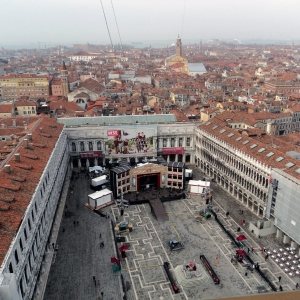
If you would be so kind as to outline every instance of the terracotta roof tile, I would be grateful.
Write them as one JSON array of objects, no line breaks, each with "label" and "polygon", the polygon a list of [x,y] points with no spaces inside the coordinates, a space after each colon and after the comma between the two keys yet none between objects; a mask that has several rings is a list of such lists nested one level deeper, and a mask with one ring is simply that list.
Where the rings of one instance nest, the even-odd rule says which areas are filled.
[{"label": "terracotta roof tile", "polygon": [[[19,147],[14,149],[20,154],[20,162],[17,162],[12,156],[5,164],[10,164],[11,174],[6,173],[4,165],[0,170],[0,254],[0,264],[2,264],[4,258],[19,227],[21,221],[38,183],[59,136],[64,126],[56,123],[54,118],[44,117],[46,118],[31,118],[31,125],[35,125],[39,123],[37,127],[32,132],[32,141],[35,146],[40,145],[44,146],[43,151],[36,147],[32,150],[25,147],[25,142],[21,143]],[[19,118],[17,122],[22,124],[24,121],[29,123],[27,118]],[[51,137],[46,137],[40,134],[40,127],[43,132]],[[7,123],[12,123],[12,119],[7,119]],[[33,126],[28,126],[28,130],[32,127]],[[33,162],[32,158],[37,158]],[[2,203],[10,203],[8,205]]]}]

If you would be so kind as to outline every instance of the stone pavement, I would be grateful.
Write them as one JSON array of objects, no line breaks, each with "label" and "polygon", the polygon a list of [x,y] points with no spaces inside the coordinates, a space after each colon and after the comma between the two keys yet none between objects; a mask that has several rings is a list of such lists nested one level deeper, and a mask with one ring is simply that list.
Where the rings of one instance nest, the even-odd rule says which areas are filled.
[{"label": "stone pavement", "polygon": [[[197,196],[191,196],[187,199],[163,203],[169,216],[169,222],[158,223],[152,215],[148,204],[130,206],[121,218],[119,210],[115,205],[103,209],[103,213],[109,213],[113,221],[119,220],[123,218],[135,226],[132,232],[122,234],[131,247],[126,252],[127,258],[121,260],[123,282],[127,288],[126,294],[128,299],[146,300],[181,299],[211,299],[257,293],[257,286],[264,286],[269,290],[268,286],[260,277],[256,271],[250,272],[245,276],[246,268],[239,264],[231,263],[230,258],[237,248],[232,244],[228,237],[213,218],[200,223],[195,221],[195,216],[205,205],[204,200]],[[74,192],[68,199],[64,217],[61,224],[58,239],[59,250],[53,260],[44,300],[75,299],[101,299],[101,292],[105,293],[103,299],[110,299],[117,300],[122,299],[122,288],[120,275],[113,275],[109,259],[115,255],[110,220],[103,218],[89,210],[82,205],[87,201],[87,195],[91,193],[87,179],[83,175],[71,183],[74,187]],[[191,259],[195,259],[197,264],[201,264],[199,254],[204,254],[221,280],[221,285],[214,285],[212,279],[204,280],[197,286],[181,287],[182,293],[174,295],[163,267],[164,262],[170,262],[171,272]],[[248,230],[248,226],[244,226],[241,233],[247,236],[247,246],[256,248],[255,252],[250,254],[253,260],[260,263],[261,268],[274,283],[279,287],[278,276],[282,276],[281,284],[284,290],[290,290],[294,288],[295,282],[285,275],[271,259],[265,262],[264,256],[258,249],[262,246],[272,249],[280,246],[274,236],[262,239],[255,238]],[[256,220],[257,216],[243,206],[223,189],[212,183],[214,194],[214,202],[219,208],[219,218],[225,226],[235,237],[240,218],[239,209],[245,210],[243,217],[248,225],[250,220]],[[167,242],[174,237],[185,244],[184,250],[171,252]],[[194,179],[201,179],[204,175],[198,170],[194,170]],[[105,247],[101,251],[100,246],[101,241],[105,241]],[[93,275],[98,280],[95,287],[93,280]],[[225,215],[227,211],[231,212],[229,218]],[[79,221],[79,225],[74,225],[73,221]],[[214,261],[218,256],[219,264]]]},{"label": "stone pavement", "polygon": [[[250,255],[253,260],[261,263],[262,269],[265,269],[268,278],[272,280],[275,285],[279,288],[278,276],[282,277],[280,285],[287,291],[295,289],[295,284],[300,281],[298,277],[291,278],[279,268],[277,264],[270,258],[265,263],[264,254],[259,250],[263,247],[270,250],[287,247],[287,245],[283,244],[281,239],[277,239],[275,234],[269,235],[263,238],[259,238],[252,234],[248,227],[250,221],[254,221],[260,218],[250,210],[245,207],[241,202],[236,199],[216,183],[211,182],[211,187],[214,192],[213,202],[218,205],[221,214],[225,215],[226,211],[230,213],[229,217],[227,221],[230,223],[229,227],[231,227],[233,232],[235,231],[238,236],[236,229],[240,226],[239,223],[241,219],[245,220],[246,226],[241,227],[241,231],[239,234],[244,234],[247,238],[246,245],[255,249],[254,253]],[[193,169],[194,177],[197,180],[201,179],[208,176],[195,166],[189,166],[189,168]],[[240,210],[244,211],[243,215],[239,214]]]},{"label": "stone pavement", "polygon": [[[80,174],[78,179],[71,180],[71,184],[74,188],[74,192],[69,191],[63,218],[60,226],[59,235],[57,240],[58,250],[53,258],[44,298],[46,300],[58,300],[62,299],[67,300],[79,300],[102,299],[101,292],[103,292],[103,299],[112,299],[110,300],[122,299],[120,275],[114,275],[111,267],[110,258],[115,256],[115,249],[113,242],[110,219],[104,218],[94,213],[83,205],[87,202],[87,195],[93,192],[89,186],[88,180],[84,174]],[[104,249],[100,249],[100,241],[105,243]],[[93,280],[93,275],[96,279],[96,285]],[[101,232],[101,238],[98,236]]]}]

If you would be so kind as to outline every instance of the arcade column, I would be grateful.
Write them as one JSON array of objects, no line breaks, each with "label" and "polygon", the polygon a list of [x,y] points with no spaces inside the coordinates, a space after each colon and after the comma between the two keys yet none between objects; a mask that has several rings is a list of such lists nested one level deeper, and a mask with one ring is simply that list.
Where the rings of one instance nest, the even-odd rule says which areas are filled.
[{"label": "arcade column", "polygon": [[153,138],[153,151],[157,149],[157,138]]},{"label": "arcade column", "polygon": [[283,239],[283,243],[286,244],[290,243],[290,237],[286,235],[284,235]]},{"label": "arcade column", "polygon": [[81,163],[81,159],[79,157],[78,162],[78,167],[80,168],[82,166]]},{"label": "arcade column", "polygon": [[162,149],[163,147],[163,140],[161,137],[159,140],[159,148]]}]

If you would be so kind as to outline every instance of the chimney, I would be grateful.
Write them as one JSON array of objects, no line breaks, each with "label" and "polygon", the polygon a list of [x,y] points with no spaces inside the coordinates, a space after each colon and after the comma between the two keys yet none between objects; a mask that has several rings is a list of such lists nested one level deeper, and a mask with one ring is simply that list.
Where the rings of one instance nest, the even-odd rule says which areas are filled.
[{"label": "chimney", "polygon": [[28,126],[27,128],[27,124],[24,124],[24,129],[27,130]]},{"label": "chimney", "polygon": [[17,143],[14,142],[13,145],[14,149],[17,145]]},{"label": "chimney", "polygon": [[5,165],[6,173],[10,174],[11,172],[11,170],[10,165]]},{"label": "chimney", "polygon": [[40,132],[42,132],[42,127],[40,127]]},{"label": "chimney", "polygon": [[20,162],[20,155],[21,154],[17,153],[15,155],[15,160],[18,162]]},{"label": "chimney", "polygon": [[25,144],[25,148],[28,148],[28,139],[26,139],[28,138],[24,139]]},{"label": "chimney", "polygon": [[32,141],[32,134],[30,133],[26,136],[28,136],[28,140],[31,141]]},{"label": "chimney", "polygon": [[2,130],[3,129],[5,128],[5,124],[2,123],[1,126]]},{"label": "chimney", "polygon": [[13,127],[16,127],[16,121],[17,120],[13,119]]},{"label": "chimney", "polygon": [[33,143],[29,143],[29,148],[30,150],[34,150],[34,148]]},{"label": "chimney", "polygon": [[19,137],[16,137],[16,142],[19,142]]}]

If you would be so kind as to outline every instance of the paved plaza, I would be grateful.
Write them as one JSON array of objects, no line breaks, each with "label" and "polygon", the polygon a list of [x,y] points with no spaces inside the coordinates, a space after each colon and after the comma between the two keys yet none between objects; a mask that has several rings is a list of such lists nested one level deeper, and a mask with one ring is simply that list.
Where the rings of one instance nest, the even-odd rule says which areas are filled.
[{"label": "paved plaza", "polygon": [[[54,256],[49,276],[44,300],[73,299],[106,299],[117,300],[122,299],[125,286],[127,299],[136,299],[140,300],[153,299],[157,300],[170,299],[211,299],[257,293],[258,286],[264,286],[269,292],[270,289],[256,271],[250,272],[245,276],[246,268],[239,264],[231,264],[231,258],[237,248],[231,242],[229,238],[213,218],[204,221],[200,223],[195,220],[195,216],[205,205],[204,200],[197,196],[190,196],[186,199],[163,203],[169,217],[169,221],[158,223],[151,213],[149,204],[133,205],[126,209],[122,218],[116,205],[106,208],[102,211],[109,214],[110,219],[104,218],[94,213],[84,206],[87,201],[87,195],[93,192],[89,187],[88,180],[83,173],[78,179],[74,179],[70,184],[75,188],[73,193],[69,192],[57,242],[59,249]],[[259,251],[261,246],[271,249],[281,246],[273,235],[263,239],[259,239],[251,235],[248,231],[248,221],[257,219],[255,215],[244,207],[230,195],[212,182],[212,187],[214,191],[214,203],[219,210],[218,217],[225,226],[234,236],[238,235],[237,230],[240,217],[239,210],[243,208],[246,225],[239,234],[245,234],[247,238],[246,245],[255,248],[254,253],[250,253],[250,257],[260,264],[261,269],[275,285],[279,287],[278,277],[282,276],[281,285],[285,291],[294,289],[296,282],[291,279],[270,259],[265,261],[264,254]],[[115,275],[112,271],[110,258],[116,256],[111,223],[123,218],[134,225],[134,231],[122,234],[126,239],[130,249],[126,251],[127,259],[121,259],[122,272]],[[170,262],[171,271],[175,278],[182,265],[194,259],[199,265],[202,276],[197,284],[186,282],[180,282],[181,293],[175,295],[172,290],[163,266],[163,262]],[[221,284],[216,286],[202,266],[199,258],[200,254],[204,254],[220,278]],[[171,252],[168,245],[168,241],[174,238],[184,243],[185,248],[178,251]],[[194,179],[201,179],[204,175],[198,170],[194,170]],[[105,244],[104,248],[100,250],[100,244],[103,240]],[[96,276],[96,285],[92,277]],[[227,218],[226,211],[231,212]]]}]

